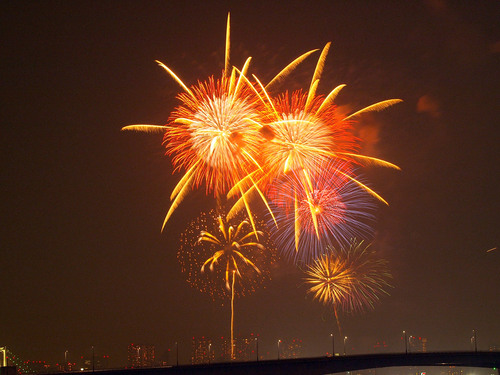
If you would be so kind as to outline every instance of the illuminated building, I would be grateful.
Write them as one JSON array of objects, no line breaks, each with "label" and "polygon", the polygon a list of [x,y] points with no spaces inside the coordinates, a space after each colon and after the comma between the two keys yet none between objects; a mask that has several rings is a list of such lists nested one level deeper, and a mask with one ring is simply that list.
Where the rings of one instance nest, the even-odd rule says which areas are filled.
[{"label": "illuminated building", "polygon": [[130,344],[128,347],[127,353],[128,367],[132,368],[145,367],[151,367],[155,365],[155,346],[149,345],[142,345]]},{"label": "illuminated building", "polygon": [[77,366],[78,365],[74,362],[66,361],[68,362],[58,363],[55,366],[58,370],[62,372],[65,372],[70,371],[68,372],[80,370],[81,368]]},{"label": "illuminated building", "polygon": [[220,341],[219,341],[217,346],[220,348],[220,352],[218,356],[218,360],[222,362],[227,362],[231,360],[231,342],[230,337],[224,338],[225,337],[220,337]]},{"label": "illuminated building", "polygon": [[290,340],[284,340],[281,344],[281,351],[280,356],[283,358],[297,358],[301,356],[302,352],[302,340],[297,338],[294,338]]},{"label": "illuminated building", "polygon": [[240,361],[252,361],[256,360],[256,336],[252,335],[248,337],[235,338],[235,360]]},{"label": "illuminated building", "polygon": [[192,347],[191,364],[197,364],[208,363],[214,361],[215,357],[215,348],[212,342],[213,341],[207,337],[203,336],[200,338],[192,337]]},{"label": "illuminated building", "polygon": [[383,341],[377,341],[375,345],[373,347],[375,352],[377,353],[388,352],[388,346],[387,342],[382,340]]},{"label": "illuminated building", "polygon": [[410,336],[409,342],[410,350],[411,352],[416,353],[418,352],[423,353],[427,352],[427,339],[425,338],[420,337]]},{"label": "illuminated building", "polygon": [[[232,360],[241,361],[254,361],[257,359],[257,355],[256,351],[257,347],[257,341],[258,335],[254,335],[253,333],[246,337],[234,337],[234,357]],[[218,358],[223,362],[231,361],[231,348],[230,338],[221,337],[220,345],[216,346],[221,348],[221,353]]]},{"label": "illuminated building", "polygon": [[[69,371],[80,370],[80,371],[97,369],[104,369],[109,368],[109,355],[97,356],[87,355],[80,357],[80,364],[72,363],[68,362],[66,365]],[[64,367],[64,364],[60,365]]]},{"label": "illuminated building", "polygon": [[256,350],[257,344],[256,340],[257,336],[252,333],[249,337],[235,337],[233,342],[234,346],[234,358],[231,358],[231,338],[222,336],[215,339],[204,337],[199,338],[193,337],[192,342],[192,351],[191,360],[192,364],[199,364],[213,362],[228,362],[232,360],[241,361],[252,361],[256,360]]},{"label": "illuminated building", "polygon": [[[37,374],[53,372],[54,371],[49,364],[44,361],[37,361],[27,360],[23,361],[22,365],[17,367],[17,373],[30,374]],[[56,365],[56,369],[60,371],[67,371],[62,368],[58,365]]]},{"label": "illuminated building", "polygon": [[464,369],[462,368],[457,367],[453,366],[450,366],[445,374],[448,375],[464,375]]}]

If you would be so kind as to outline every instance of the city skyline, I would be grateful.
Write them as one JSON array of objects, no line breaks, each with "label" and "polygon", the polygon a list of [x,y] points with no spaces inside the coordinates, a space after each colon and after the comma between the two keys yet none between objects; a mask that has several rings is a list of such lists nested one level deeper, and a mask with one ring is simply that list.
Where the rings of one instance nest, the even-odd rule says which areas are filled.
[{"label": "city skyline", "polygon": [[[500,272],[498,184],[498,73],[500,30],[497,20],[500,11],[495,1],[459,4],[442,0],[424,0],[400,3],[382,1],[290,3],[285,12],[278,3],[159,2],[109,1],[100,3],[12,2],[2,5],[1,20],[5,58],[0,62],[5,78],[2,88],[2,133],[4,141],[1,296],[2,300],[0,343],[24,359],[60,362],[65,352],[84,353],[92,347],[116,364],[126,363],[126,347],[132,342],[151,343],[161,353],[178,343],[181,363],[188,363],[192,337],[229,337],[229,300],[214,301],[188,284],[177,259],[181,234],[200,211],[214,208],[202,188],[193,190],[161,231],[171,192],[179,179],[164,151],[161,135],[120,132],[121,127],[135,123],[165,123],[177,102],[178,84],[155,63],[157,59],[169,65],[189,86],[219,73],[223,67],[226,16],[231,11],[231,63],[240,67],[248,56],[253,56],[251,71],[267,82],[298,55],[332,42],[321,82],[325,94],[338,85],[347,84],[335,101],[348,113],[386,98],[402,98],[403,103],[359,119],[355,132],[363,141],[362,153],[394,162],[402,171],[370,167],[363,170],[372,187],[390,203],[377,206],[372,247],[389,262],[393,287],[370,312],[340,315],[341,335],[331,308],[321,306],[308,295],[301,268],[283,259],[271,270],[271,281],[253,294],[235,299],[235,337],[259,334],[262,353],[276,354],[276,340],[298,337],[304,341],[304,356],[323,356],[331,347],[331,332],[341,342],[345,335],[356,352],[371,351],[377,341],[401,351],[401,332],[429,339],[428,350],[471,350],[472,331],[476,330],[478,350],[500,345],[499,298]],[[291,89],[308,88],[317,56],[302,63],[286,81]]]},{"label": "city skyline", "polygon": [[[234,361],[240,362],[282,359],[304,358],[303,353],[306,343],[302,339],[295,337],[279,340],[275,344],[275,352],[265,352],[259,351],[259,342],[260,336],[252,334],[246,337],[236,337],[234,343],[236,348],[234,357],[231,361],[230,337],[192,337],[190,356],[190,362],[186,363],[179,362],[178,343],[176,342],[174,348],[169,348],[158,353],[155,345],[147,344],[136,344],[132,343],[126,348],[127,358],[126,364],[122,364],[119,368],[131,369],[138,368],[166,367],[190,364],[194,365],[198,364],[222,363]],[[6,356],[8,365],[17,367],[19,373],[44,373],[84,371],[110,369],[110,355],[97,355],[92,347],[92,352],[81,354],[70,353],[68,349],[64,353],[64,361],[53,363],[46,361],[37,361],[21,359],[7,349]],[[403,354],[428,353],[428,341],[426,337],[408,336],[404,331],[400,341],[394,348],[394,342],[378,341],[372,346],[371,350],[365,351],[361,354]],[[351,345],[347,336],[335,345],[333,340],[330,343],[336,357],[354,355],[358,356],[362,353]],[[327,351],[321,355],[316,355],[315,358],[332,357],[332,351]],[[499,346],[490,346],[488,351],[492,352],[499,351]],[[477,347],[472,343],[471,353],[477,352]],[[447,372],[446,366],[438,371]],[[450,366],[451,370],[456,366]]]}]

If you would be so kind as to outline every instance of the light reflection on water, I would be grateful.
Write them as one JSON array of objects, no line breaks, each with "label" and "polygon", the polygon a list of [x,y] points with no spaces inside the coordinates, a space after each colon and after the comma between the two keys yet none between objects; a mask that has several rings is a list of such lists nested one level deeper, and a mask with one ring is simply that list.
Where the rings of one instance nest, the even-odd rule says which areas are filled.
[{"label": "light reflection on water", "polygon": [[346,375],[500,375],[498,368],[463,367],[447,366],[424,366],[420,367],[410,366],[404,366],[402,367],[391,367],[371,369],[346,372],[336,373],[337,375],[341,374]]}]

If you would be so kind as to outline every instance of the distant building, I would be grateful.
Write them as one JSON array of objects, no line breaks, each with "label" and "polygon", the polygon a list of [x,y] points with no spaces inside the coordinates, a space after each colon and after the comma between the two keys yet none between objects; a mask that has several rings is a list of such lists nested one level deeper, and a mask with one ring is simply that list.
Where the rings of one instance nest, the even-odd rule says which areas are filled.
[{"label": "distant building", "polygon": [[162,354],[159,359],[157,354],[156,360],[157,358],[157,363],[161,366],[165,367],[166,366],[174,365],[178,362],[176,357],[177,353],[175,349],[173,350],[170,348],[166,349]]},{"label": "distant building", "polygon": [[[65,366],[69,369],[66,371],[79,371],[77,370],[83,371],[97,369],[105,369],[109,368],[109,355],[96,356],[92,357],[92,355],[87,355],[85,356],[81,356],[79,364],[67,362],[69,363]],[[64,363],[61,365],[64,366]]]},{"label": "distant building", "polygon": [[216,348],[217,346],[216,353],[216,360],[220,362],[227,362],[231,361],[231,342],[230,337],[220,337],[215,344]]},{"label": "distant building", "polygon": [[235,337],[233,344],[233,358],[231,358],[231,341],[230,337],[218,337],[214,339],[206,337],[193,337],[192,342],[192,351],[191,360],[192,364],[197,364],[213,362],[230,362],[231,360],[242,361],[251,361],[256,360],[257,335],[252,334],[247,337]]},{"label": "distant building", "polygon": [[82,369],[78,367],[76,362],[72,362],[68,361],[69,362],[58,363],[54,366],[56,367],[58,371],[64,372],[68,372],[81,370]]},{"label": "distant building", "polygon": [[155,359],[155,346],[151,345],[145,345],[129,344],[127,351],[127,360],[129,368],[152,367],[156,364]]},{"label": "distant building", "polygon": [[297,338],[293,338],[291,339],[282,341],[281,346],[281,350],[280,357],[285,358],[298,358],[302,356],[302,352],[303,346],[302,340]]},{"label": "distant building", "polygon": [[213,362],[215,359],[215,353],[216,349],[212,342],[212,340],[207,337],[203,336],[201,338],[193,337],[192,340],[192,345],[191,364],[199,364]]},{"label": "distant building", "polygon": [[492,345],[490,346],[489,347],[489,351],[492,352],[500,352],[500,346],[496,345]]},{"label": "distant building", "polygon": [[[17,366],[17,374],[40,374],[52,372],[55,370],[49,364],[44,361],[37,361],[27,360],[22,362],[22,364]],[[56,365],[55,369],[61,371],[61,368]],[[62,371],[67,371],[63,369]]]},{"label": "distant building", "polygon": [[410,336],[409,343],[409,350],[413,353],[419,353],[417,352],[423,353],[427,352],[427,339],[422,337],[420,337]]},{"label": "distant building", "polygon": [[379,353],[385,353],[389,351],[389,346],[386,341],[382,340],[378,341],[373,345],[374,352]]},{"label": "distant building", "polygon": [[449,366],[451,367],[448,367],[446,372],[442,371],[441,373],[444,375],[464,375],[464,369],[462,368],[458,368],[454,366]]},{"label": "distant building", "polygon": [[235,353],[234,360],[241,361],[252,361],[256,360],[256,337],[252,334],[248,337],[241,337],[235,338],[234,342],[235,348]]}]

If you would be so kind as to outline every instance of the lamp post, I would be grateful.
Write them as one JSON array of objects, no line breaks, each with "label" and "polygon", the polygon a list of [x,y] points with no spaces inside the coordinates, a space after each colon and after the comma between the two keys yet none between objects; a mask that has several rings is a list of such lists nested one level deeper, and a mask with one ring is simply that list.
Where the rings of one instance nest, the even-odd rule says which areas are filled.
[{"label": "lamp post", "polygon": [[278,353],[278,361],[280,358],[280,346],[281,340],[279,339],[277,343]]},{"label": "lamp post", "polygon": [[211,345],[213,344],[209,343],[208,346],[208,361],[209,365],[211,361]]},{"label": "lamp post", "polygon": [[473,329],[473,336],[472,338],[474,342],[474,350],[477,354],[477,342],[476,331],[477,330]]},{"label": "lamp post", "polygon": [[331,334],[330,337],[331,335],[332,345],[332,357],[336,356],[335,355],[334,337],[334,335],[332,332]]},{"label": "lamp post", "polygon": [[66,350],[64,354],[65,361],[64,366],[65,371],[69,370],[68,369],[68,362],[67,358],[68,350]]},{"label": "lamp post", "polygon": [[343,340],[344,344],[344,357],[346,354],[346,342],[348,337],[346,335],[344,338],[344,342]]},{"label": "lamp post", "polygon": [[92,370],[94,373],[95,369],[95,353],[94,346],[92,346]]},{"label": "lamp post", "polygon": [[176,352],[176,366],[180,365],[179,364],[178,348],[178,343],[176,340],[175,344]]},{"label": "lamp post", "polygon": [[403,331],[405,346],[405,354],[408,354],[407,335],[405,330]]},{"label": "lamp post", "polygon": [[413,337],[411,334],[408,339],[408,345],[409,349],[408,347],[408,352],[411,352],[411,341]]},{"label": "lamp post", "polygon": [[255,337],[256,349],[256,360],[259,361],[259,348],[258,337]]}]

